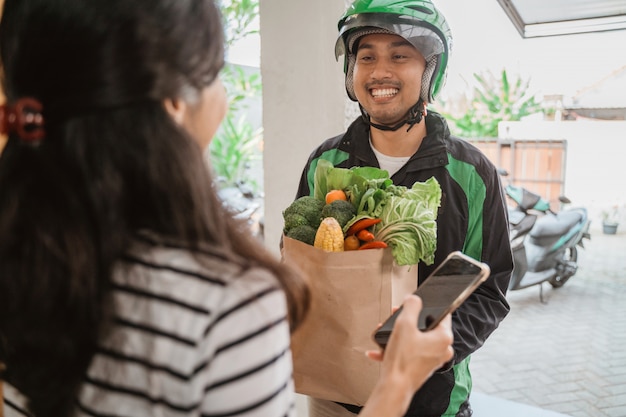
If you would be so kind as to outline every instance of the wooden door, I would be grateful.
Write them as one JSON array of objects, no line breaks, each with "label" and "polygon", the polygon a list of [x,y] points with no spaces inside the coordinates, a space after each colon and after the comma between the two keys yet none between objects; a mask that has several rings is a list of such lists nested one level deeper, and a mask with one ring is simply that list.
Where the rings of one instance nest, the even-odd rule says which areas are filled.
[{"label": "wooden door", "polygon": [[507,177],[502,178],[503,186],[509,183],[524,187],[548,200],[553,210],[559,210],[559,197],[563,195],[564,187],[567,144],[565,140],[523,140],[482,139],[470,141],[484,152],[487,157],[499,168],[505,169],[508,173]]}]

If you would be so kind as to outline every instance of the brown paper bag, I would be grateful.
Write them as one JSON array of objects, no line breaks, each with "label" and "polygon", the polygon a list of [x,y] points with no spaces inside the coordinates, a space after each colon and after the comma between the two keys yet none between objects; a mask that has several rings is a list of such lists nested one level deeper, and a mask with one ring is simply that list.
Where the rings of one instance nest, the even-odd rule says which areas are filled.
[{"label": "brown paper bag", "polygon": [[307,278],[312,290],[312,307],[305,321],[292,337],[292,351],[294,363],[294,377],[296,392],[316,398],[358,405],[364,405],[380,375],[380,364],[367,358],[365,351],[378,348],[372,337],[375,327],[390,315],[392,307],[400,305],[405,295],[414,292],[417,286],[417,265],[398,267],[394,264],[391,249],[371,249],[359,251],[335,252],[326,252],[304,243],[284,237],[282,253],[284,262],[301,271]]}]

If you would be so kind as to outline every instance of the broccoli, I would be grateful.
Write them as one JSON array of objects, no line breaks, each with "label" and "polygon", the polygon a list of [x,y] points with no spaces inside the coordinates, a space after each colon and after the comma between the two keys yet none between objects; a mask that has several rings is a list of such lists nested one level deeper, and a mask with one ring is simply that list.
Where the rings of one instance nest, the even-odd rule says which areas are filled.
[{"label": "broccoli", "polygon": [[321,213],[323,218],[328,217],[334,217],[338,222],[342,228],[356,215],[356,209],[350,202],[342,200],[336,200],[324,206]]},{"label": "broccoli", "polygon": [[321,213],[325,203],[322,201],[318,200],[311,196],[304,196],[297,199],[283,211],[283,217],[285,222],[289,216],[293,214],[297,214],[305,218],[308,224],[309,225],[315,228],[319,227],[322,218]]},{"label": "broccoli", "polygon": [[302,225],[291,228],[287,233],[286,236],[293,239],[306,243],[310,245],[314,245],[315,238],[317,229],[309,225]]},{"label": "broccoli", "polygon": [[283,231],[286,233],[293,228],[298,226],[305,225],[310,225],[306,218],[299,214],[295,213],[290,213],[284,216],[284,226]]}]

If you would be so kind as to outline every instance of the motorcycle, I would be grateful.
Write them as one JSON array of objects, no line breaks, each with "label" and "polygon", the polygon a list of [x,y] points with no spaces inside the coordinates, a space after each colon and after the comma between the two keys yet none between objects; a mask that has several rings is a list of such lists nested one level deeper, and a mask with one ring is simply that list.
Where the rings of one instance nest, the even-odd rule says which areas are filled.
[{"label": "motorcycle", "polygon": [[[514,267],[509,285],[509,290],[519,290],[538,284],[540,288],[540,298],[543,303],[543,283],[547,282],[554,288],[561,288],[578,270],[578,246],[584,248],[583,239],[591,239],[589,231],[590,221],[585,207],[565,207],[557,212],[552,210],[548,201],[539,195],[519,186],[507,184],[504,192],[516,203],[516,207],[509,207],[509,224],[510,240],[513,253]],[[572,202],[562,195],[558,200],[564,205],[568,205]],[[501,175],[506,176],[506,171],[501,171]]]},{"label": "motorcycle", "polygon": [[217,181],[218,187],[218,195],[225,209],[236,219],[243,222],[252,236],[262,240],[264,235],[264,220],[263,195],[256,192],[250,187],[245,184],[228,185],[228,186],[223,185],[219,177]]}]

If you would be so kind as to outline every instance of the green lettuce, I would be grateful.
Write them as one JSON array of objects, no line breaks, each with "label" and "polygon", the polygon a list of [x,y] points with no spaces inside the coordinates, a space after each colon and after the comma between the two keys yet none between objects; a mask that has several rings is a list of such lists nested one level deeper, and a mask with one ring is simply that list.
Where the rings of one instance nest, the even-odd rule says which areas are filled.
[{"label": "green lettuce", "polygon": [[373,212],[377,205],[379,204],[387,197],[384,189],[393,185],[389,175],[388,171],[373,167],[368,167],[338,168],[334,167],[331,162],[322,159],[318,161],[314,177],[314,198],[324,201],[327,193],[332,190],[341,190],[345,191],[349,201],[354,205],[358,213],[367,212]]},{"label": "green lettuce", "polygon": [[434,255],[436,248],[437,231],[436,218],[441,199],[441,187],[434,177],[422,183],[415,183],[411,189],[406,190],[403,194],[392,196],[383,207],[380,216],[381,222],[373,228],[377,239],[384,241],[391,247],[394,258],[398,265],[412,265],[418,263],[420,260],[429,265],[434,262]]}]

